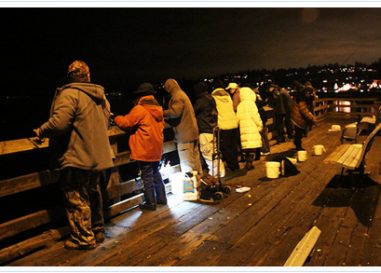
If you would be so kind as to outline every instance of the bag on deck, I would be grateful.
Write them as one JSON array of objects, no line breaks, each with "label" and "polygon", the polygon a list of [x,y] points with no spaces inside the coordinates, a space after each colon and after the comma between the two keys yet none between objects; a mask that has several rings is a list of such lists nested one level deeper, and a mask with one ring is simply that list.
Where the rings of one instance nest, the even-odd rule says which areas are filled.
[{"label": "bag on deck", "polygon": [[281,175],[285,177],[296,175],[300,173],[300,172],[297,168],[287,157],[282,155],[281,155],[276,156],[270,157],[272,158],[267,160],[270,161],[276,161],[281,163]]}]

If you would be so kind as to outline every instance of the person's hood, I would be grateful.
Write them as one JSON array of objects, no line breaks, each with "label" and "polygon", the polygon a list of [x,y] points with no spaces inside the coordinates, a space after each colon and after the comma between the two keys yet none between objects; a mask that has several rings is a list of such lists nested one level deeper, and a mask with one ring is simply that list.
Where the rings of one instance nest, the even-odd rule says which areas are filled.
[{"label": "person's hood", "polygon": [[203,95],[204,94],[208,93],[208,88],[207,84],[201,82],[194,84],[193,90],[195,97],[199,97]]},{"label": "person's hood", "polygon": [[175,79],[168,79],[164,84],[164,89],[166,90],[171,94],[172,94],[177,91],[181,89],[178,83]]},{"label": "person's hood", "polygon": [[213,90],[212,95],[213,96],[229,96],[230,98],[230,95],[225,89],[221,88],[217,88]]},{"label": "person's hood", "polygon": [[218,89],[213,90],[212,95],[215,99],[223,103],[227,103],[231,102],[231,99],[230,95],[225,89],[221,88],[216,88]]},{"label": "person's hood", "polygon": [[241,87],[240,90],[240,100],[243,101],[256,101],[256,96],[254,92],[251,88],[247,87]]},{"label": "person's hood", "polygon": [[104,88],[101,86],[96,84],[90,83],[70,83],[58,88],[61,90],[70,88],[79,90],[84,93],[85,93],[89,96],[95,101],[97,102],[101,102],[105,100]]},{"label": "person's hood", "polygon": [[138,104],[142,106],[153,116],[156,121],[162,121],[164,118],[163,114],[163,110],[162,108],[157,102],[153,95],[148,95],[150,96],[145,96],[140,98],[138,102]]}]

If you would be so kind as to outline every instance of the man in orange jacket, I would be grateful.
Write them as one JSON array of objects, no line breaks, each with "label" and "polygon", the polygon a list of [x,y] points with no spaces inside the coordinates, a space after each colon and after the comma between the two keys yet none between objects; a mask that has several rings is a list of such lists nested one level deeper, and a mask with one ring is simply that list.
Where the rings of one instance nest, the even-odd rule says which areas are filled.
[{"label": "man in orange jacket", "polygon": [[131,134],[129,140],[129,145],[131,152],[130,158],[136,160],[141,171],[141,176],[144,186],[145,203],[140,205],[140,209],[155,210],[157,204],[167,204],[165,189],[159,169],[159,165],[163,151],[163,135],[164,123],[163,110],[154,97],[155,92],[153,86],[149,83],[142,83],[134,93],[138,97],[136,105],[132,109],[129,114],[122,116],[116,116],[115,121],[116,125],[125,130],[131,130]]}]

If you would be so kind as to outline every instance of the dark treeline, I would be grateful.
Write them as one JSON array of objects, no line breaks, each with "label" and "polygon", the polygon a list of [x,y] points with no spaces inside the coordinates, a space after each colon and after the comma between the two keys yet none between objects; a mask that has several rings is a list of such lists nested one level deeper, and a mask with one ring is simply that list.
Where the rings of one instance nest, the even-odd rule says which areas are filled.
[{"label": "dark treeline", "polygon": [[[380,85],[373,90],[369,90],[370,84],[376,80],[381,80],[381,58],[379,60],[368,65],[363,63],[356,63],[352,65],[346,65],[332,64],[317,66],[313,65],[302,68],[296,68],[265,70],[254,70],[242,71],[235,73],[228,73],[205,78],[201,77],[197,80],[177,79],[184,90],[192,100],[192,87],[198,81],[204,81],[212,85],[213,80],[217,78],[224,80],[227,85],[230,82],[236,82],[241,84],[248,83],[255,87],[270,83],[274,83],[287,88],[292,92],[294,87],[292,82],[297,81],[303,83],[309,80],[318,91],[320,97],[338,95],[365,96],[371,93],[367,91],[379,91]],[[38,92],[34,92],[37,87],[40,91],[43,86],[28,86],[28,92],[16,93],[12,95],[4,95],[0,96],[0,123],[1,129],[0,140],[6,140],[33,136],[32,129],[38,126],[48,118],[50,106],[54,93],[55,84],[48,88],[51,91]],[[133,87],[139,84],[138,82],[127,85],[130,86],[128,90],[117,90],[109,89],[107,84],[104,84],[108,98],[112,106],[112,111],[116,114],[125,114],[131,109],[134,103],[134,99],[132,95]],[[157,100],[165,107],[169,98],[162,88],[162,82],[152,82],[157,90]],[[346,84],[351,84],[350,92],[334,93],[335,84],[339,88]]]}]

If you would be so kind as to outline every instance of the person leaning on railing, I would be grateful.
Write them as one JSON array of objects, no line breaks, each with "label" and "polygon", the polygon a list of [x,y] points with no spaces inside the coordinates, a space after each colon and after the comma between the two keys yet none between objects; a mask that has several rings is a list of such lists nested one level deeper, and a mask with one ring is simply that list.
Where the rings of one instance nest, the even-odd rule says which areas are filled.
[{"label": "person leaning on railing", "polygon": [[114,117],[116,125],[130,133],[129,141],[129,145],[131,152],[130,159],[136,160],[141,171],[141,176],[144,186],[145,203],[140,205],[140,209],[151,210],[156,210],[156,204],[166,205],[167,201],[164,184],[159,169],[159,165],[163,152],[163,144],[164,138],[163,134],[164,124],[163,110],[154,97],[155,91],[151,83],[142,83],[134,93],[137,98],[136,104],[127,115]]},{"label": "person leaning on railing", "polygon": [[304,88],[299,89],[296,95],[296,102],[293,102],[291,113],[291,120],[294,125],[295,133],[294,139],[295,149],[298,150],[304,150],[302,146],[302,138],[306,133],[308,126],[312,125],[316,125],[316,120],[313,114],[309,111],[307,101],[308,100],[307,93],[309,91]]},{"label": "person leaning on railing", "polygon": [[108,135],[108,122],[110,115],[110,105],[105,96],[103,87],[96,84],[90,83],[90,71],[88,66],[85,62],[77,60],[69,65],[68,72],[69,83],[57,89],[55,97],[51,107],[50,119],[34,131],[39,138],[50,138],[49,144],[58,162],[58,166],[61,170],[59,179],[64,195],[66,213],[71,231],[70,237],[65,243],[65,248],[86,250],[95,248],[98,243],[104,241],[104,226],[102,196],[99,183],[101,171],[113,166],[112,155]]}]

